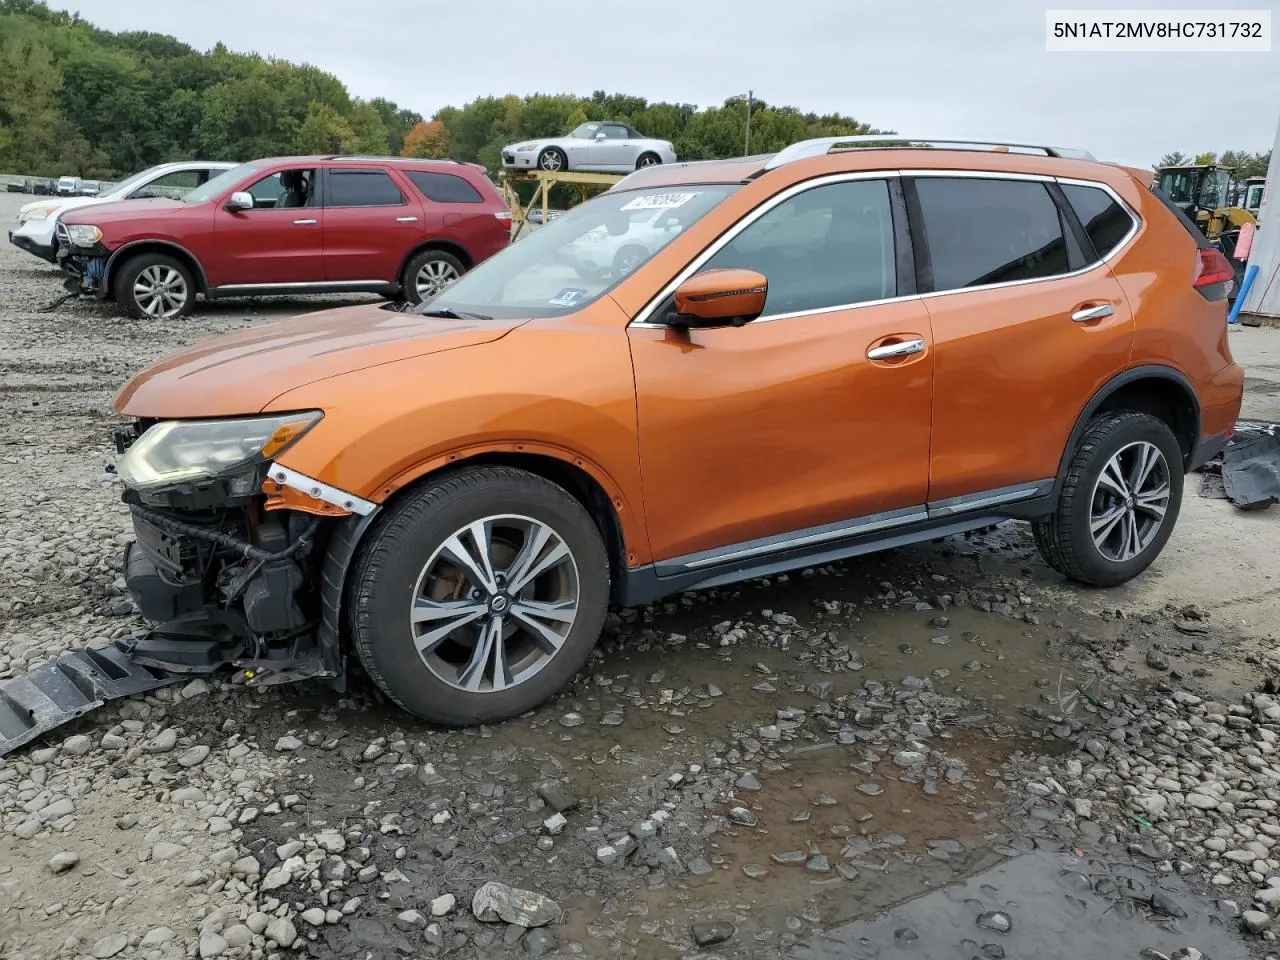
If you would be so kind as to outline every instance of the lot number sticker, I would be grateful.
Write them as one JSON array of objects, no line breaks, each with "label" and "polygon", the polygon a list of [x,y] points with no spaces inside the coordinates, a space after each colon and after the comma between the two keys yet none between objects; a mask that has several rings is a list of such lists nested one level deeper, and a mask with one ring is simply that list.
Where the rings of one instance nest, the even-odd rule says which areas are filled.
[{"label": "lot number sticker", "polygon": [[672,193],[658,194],[635,198],[622,206],[620,210],[661,209],[671,209],[680,207],[698,195],[698,191],[691,193]]},{"label": "lot number sticker", "polygon": [[555,306],[573,306],[587,294],[587,290],[580,288],[564,288],[553,298],[548,303]]}]

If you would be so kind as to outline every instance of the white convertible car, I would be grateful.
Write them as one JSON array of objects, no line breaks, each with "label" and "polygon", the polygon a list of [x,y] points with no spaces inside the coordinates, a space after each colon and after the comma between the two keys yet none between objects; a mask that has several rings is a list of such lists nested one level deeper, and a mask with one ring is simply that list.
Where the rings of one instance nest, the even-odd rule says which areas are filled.
[{"label": "white convertible car", "polygon": [[502,166],[507,169],[540,170],[548,172],[579,171],[627,173],[635,169],[677,161],[673,145],[668,141],[646,138],[628,124],[610,121],[591,121],[580,125],[566,136],[527,141],[507,146],[502,149]]}]

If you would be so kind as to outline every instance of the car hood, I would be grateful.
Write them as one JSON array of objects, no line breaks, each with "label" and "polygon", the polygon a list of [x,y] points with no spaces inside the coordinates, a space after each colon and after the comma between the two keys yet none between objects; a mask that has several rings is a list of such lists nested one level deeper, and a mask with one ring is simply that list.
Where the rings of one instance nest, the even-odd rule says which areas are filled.
[{"label": "car hood", "polygon": [[190,205],[178,200],[167,198],[154,198],[131,200],[101,202],[96,198],[77,198],[98,201],[87,204],[95,209],[74,209],[60,215],[60,219],[66,224],[91,224],[100,226],[106,223],[132,220],[141,217],[148,217],[176,213],[184,209],[190,209]]},{"label": "car hood", "polygon": [[65,197],[45,196],[40,199],[23,204],[19,209],[19,217],[28,212],[35,209],[53,208],[60,210],[74,204],[81,198],[73,197]]},{"label": "car hood", "polygon": [[150,365],[125,385],[112,403],[113,410],[126,416],[151,419],[202,418],[256,414],[284,393],[320,380],[395,361],[495,341],[528,320],[471,321],[419,316],[376,305],[363,305],[317,312],[207,339]]}]

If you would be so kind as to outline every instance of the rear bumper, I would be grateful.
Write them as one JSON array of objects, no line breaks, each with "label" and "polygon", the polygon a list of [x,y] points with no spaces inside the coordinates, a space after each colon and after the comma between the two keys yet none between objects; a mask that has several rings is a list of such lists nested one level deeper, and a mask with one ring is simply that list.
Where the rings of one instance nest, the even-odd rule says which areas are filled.
[{"label": "rear bumper", "polygon": [[1232,362],[1225,366],[1215,374],[1195,385],[1201,409],[1200,439],[1191,454],[1188,469],[1193,471],[1224,449],[1239,417],[1243,398],[1245,371],[1239,364]]}]

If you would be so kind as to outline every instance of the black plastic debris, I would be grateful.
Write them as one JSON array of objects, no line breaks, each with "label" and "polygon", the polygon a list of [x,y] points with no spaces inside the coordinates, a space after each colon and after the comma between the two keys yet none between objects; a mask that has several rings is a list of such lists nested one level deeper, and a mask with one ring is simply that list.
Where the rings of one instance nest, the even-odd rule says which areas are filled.
[{"label": "black plastic debris", "polygon": [[1226,499],[1242,510],[1262,510],[1280,501],[1280,423],[1270,421],[1238,420],[1235,431],[1224,452],[1203,466],[1199,495],[1207,498]]}]

